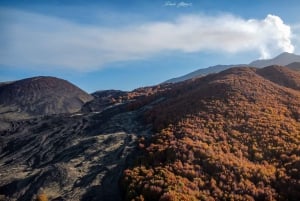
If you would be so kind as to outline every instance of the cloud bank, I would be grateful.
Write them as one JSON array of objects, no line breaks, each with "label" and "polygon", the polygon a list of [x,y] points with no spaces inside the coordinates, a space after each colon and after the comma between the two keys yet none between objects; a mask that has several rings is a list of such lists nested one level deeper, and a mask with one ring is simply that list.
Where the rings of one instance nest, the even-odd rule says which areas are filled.
[{"label": "cloud bank", "polygon": [[67,68],[82,71],[92,71],[103,67],[110,63],[142,59],[146,59],[161,53],[174,51],[178,52],[187,53],[206,51],[210,51],[226,53],[232,53],[252,51],[259,51],[263,59],[283,51],[290,52],[294,52],[294,47],[290,40],[292,35],[290,26],[285,24],[279,16],[269,15],[264,19],[244,19],[230,15],[213,16],[199,15],[191,15],[181,16],[171,21],[148,22],[140,25],[127,25],[123,27],[108,28],[100,26],[81,24],[54,17],[14,10],[6,10],[1,11],[3,17],[1,24],[0,41],[2,45],[0,56],[0,64],[10,66],[28,66],[37,68],[46,67]]}]

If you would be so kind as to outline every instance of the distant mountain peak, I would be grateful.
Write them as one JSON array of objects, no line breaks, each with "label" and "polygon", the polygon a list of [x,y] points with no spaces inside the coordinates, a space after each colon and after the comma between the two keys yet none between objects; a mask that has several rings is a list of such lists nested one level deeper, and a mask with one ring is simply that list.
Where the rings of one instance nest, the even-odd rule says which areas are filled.
[{"label": "distant mountain peak", "polygon": [[163,83],[175,83],[183,81],[194,78],[199,77],[213,73],[217,73],[230,68],[235,67],[241,67],[241,66],[245,67],[249,66],[254,67],[261,68],[274,65],[286,66],[289,64],[294,63],[293,66],[294,69],[299,70],[300,56],[293,53],[284,52],[271,59],[267,59],[257,60],[254,61],[249,64],[241,64],[225,65],[221,65],[211,66],[206,68],[202,68],[182,76],[167,80]]},{"label": "distant mountain peak", "polygon": [[295,55],[297,54],[287,52],[283,52],[276,57],[278,57],[290,55]]},{"label": "distant mountain peak", "polygon": [[285,66],[291,63],[296,62],[300,62],[300,55],[293,54],[293,53],[284,52],[271,59],[268,59],[256,60],[250,63],[249,66],[257,67],[260,68],[273,65],[278,65]]}]

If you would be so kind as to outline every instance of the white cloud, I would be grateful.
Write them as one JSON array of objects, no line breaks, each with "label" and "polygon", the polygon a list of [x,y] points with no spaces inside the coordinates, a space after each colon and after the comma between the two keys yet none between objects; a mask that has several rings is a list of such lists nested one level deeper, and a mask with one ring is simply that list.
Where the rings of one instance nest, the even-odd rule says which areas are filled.
[{"label": "white cloud", "polygon": [[0,52],[0,64],[11,66],[18,66],[67,68],[82,71],[90,71],[104,67],[108,63],[148,58],[164,52],[177,51],[184,53],[206,51],[211,51],[229,53],[252,51],[259,51],[263,59],[283,51],[290,52],[294,52],[294,47],[291,41],[292,32],[289,26],[285,24],[278,16],[269,15],[263,20],[254,19],[246,20],[230,15],[215,16],[197,15],[181,16],[172,21],[150,22],[138,25],[128,25],[123,27],[107,28],[101,26],[80,24],[54,17],[13,10],[2,10],[3,19],[1,25],[4,31],[0,32],[0,41],[2,45]]}]

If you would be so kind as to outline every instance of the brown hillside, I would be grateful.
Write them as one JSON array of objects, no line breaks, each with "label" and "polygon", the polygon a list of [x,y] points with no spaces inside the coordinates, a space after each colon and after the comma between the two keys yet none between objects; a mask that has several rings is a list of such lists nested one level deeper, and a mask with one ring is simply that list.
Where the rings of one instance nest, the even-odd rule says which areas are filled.
[{"label": "brown hillside", "polygon": [[[288,71],[281,71],[281,67],[271,67],[260,70],[253,68],[235,68],[201,78],[176,85],[170,90],[162,94],[167,100],[155,106],[146,115],[147,121],[153,123],[158,133],[149,141],[142,138],[139,145],[144,154],[133,167],[124,171],[123,184],[127,200],[264,200],[300,200],[300,148],[300,92],[289,87],[295,88],[290,82],[285,81],[293,80],[299,76]],[[279,77],[280,81],[273,79]]]},{"label": "brown hillside", "polygon": [[288,67],[288,68],[293,70],[296,71],[300,71],[300,62],[294,62],[285,66]]},{"label": "brown hillside", "polygon": [[280,66],[270,66],[262,69],[258,69],[256,73],[271,81],[277,84],[290,88],[297,90],[299,90],[300,88],[300,72],[296,72],[288,68]]}]

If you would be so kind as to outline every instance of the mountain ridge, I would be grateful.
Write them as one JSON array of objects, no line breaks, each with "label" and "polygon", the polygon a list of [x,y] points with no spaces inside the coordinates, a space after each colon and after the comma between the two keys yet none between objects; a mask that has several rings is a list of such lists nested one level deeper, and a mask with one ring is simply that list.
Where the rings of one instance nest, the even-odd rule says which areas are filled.
[{"label": "mountain ridge", "polygon": [[284,52],[277,56],[272,59],[261,60],[257,60],[253,61],[248,64],[242,64],[222,65],[218,65],[200,69],[194,71],[185,75],[170,79],[162,83],[173,83],[180,82],[185,80],[194,78],[206,75],[212,73],[217,73],[223,70],[230,69],[228,68],[243,66],[247,67],[247,66],[260,68],[269,66],[274,65],[278,65],[285,66],[292,63],[296,62],[300,62],[300,55]]},{"label": "mountain ridge", "polygon": [[290,53],[285,52],[271,59],[269,59],[257,60],[250,63],[249,66],[257,67],[260,68],[273,65],[278,65],[285,66],[291,63],[296,62],[300,62],[300,55],[298,55]]}]

